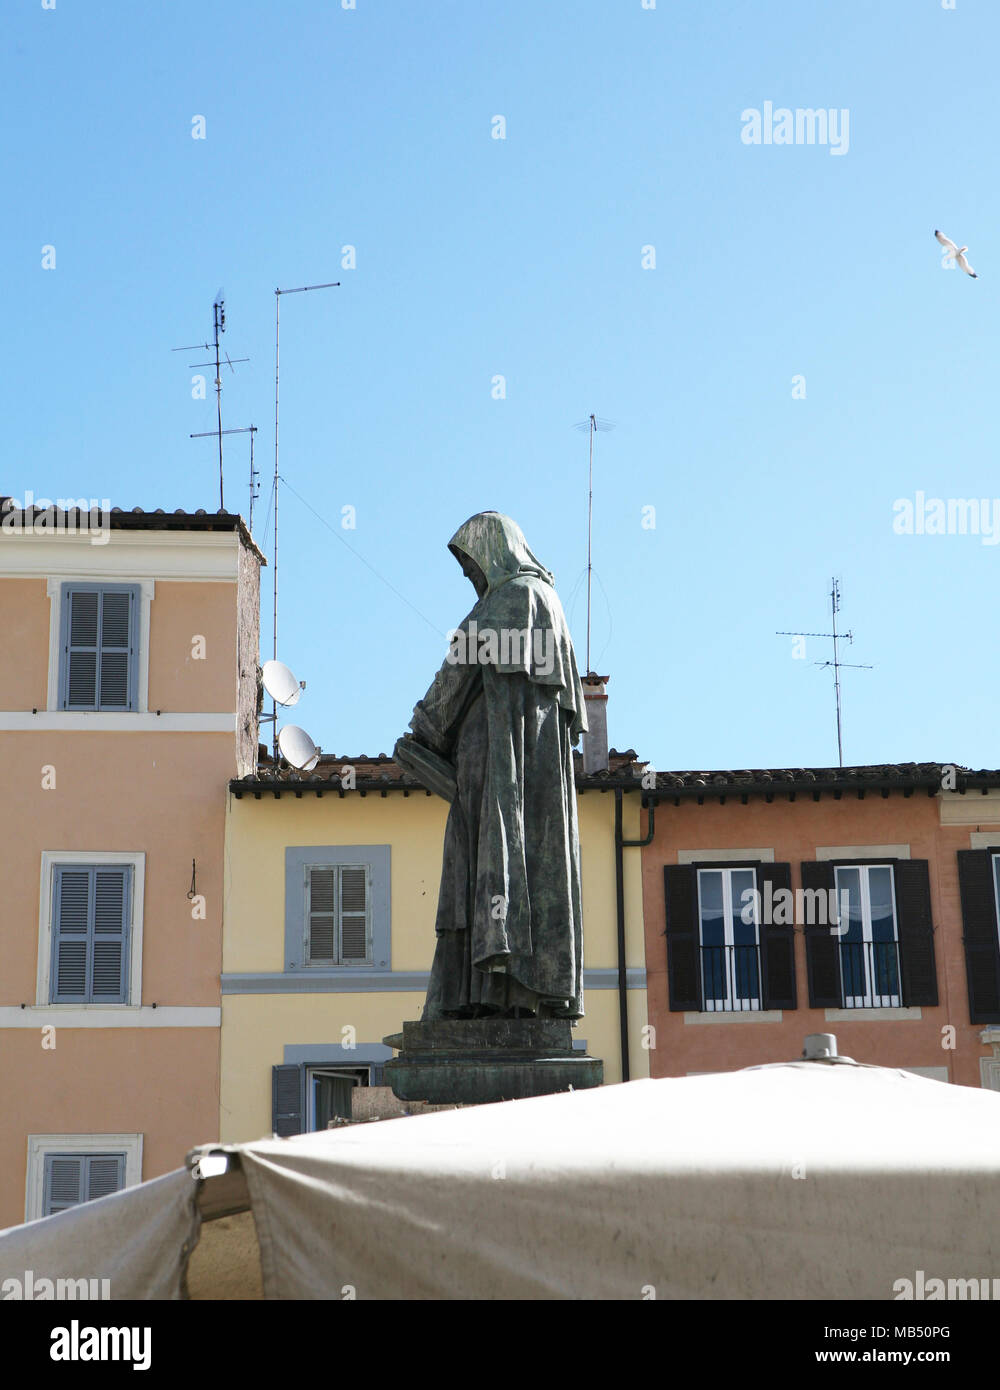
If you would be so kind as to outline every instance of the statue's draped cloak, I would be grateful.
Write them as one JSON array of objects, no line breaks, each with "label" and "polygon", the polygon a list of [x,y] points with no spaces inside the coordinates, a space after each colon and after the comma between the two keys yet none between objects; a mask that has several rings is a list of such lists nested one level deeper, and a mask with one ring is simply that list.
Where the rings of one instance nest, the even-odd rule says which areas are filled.
[{"label": "statue's draped cloak", "polygon": [[[457,630],[451,653],[465,658],[446,661],[410,721],[415,738],[454,764],[457,790],[447,822],[436,925],[437,943],[424,1014],[425,1019],[528,1008],[540,1016],[579,1017],[583,1014],[581,878],[572,746],[587,726],[581,686],[568,627],[550,575],[533,556],[515,522],[497,513],[483,513],[467,521],[449,544],[453,553],[473,559],[487,580],[487,590]],[[503,634],[520,633],[520,640],[504,643]]]}]

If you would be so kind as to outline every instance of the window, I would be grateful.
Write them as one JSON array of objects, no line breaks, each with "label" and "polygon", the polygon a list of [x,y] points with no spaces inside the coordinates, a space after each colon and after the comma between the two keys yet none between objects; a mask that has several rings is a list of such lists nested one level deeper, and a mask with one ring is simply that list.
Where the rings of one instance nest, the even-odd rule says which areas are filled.
[{"label": "window", "polygon": [[[900,976],[893,871],[889,865],[835,867],[843,1008],[891,1008],[900,1006]],[[844,905],[848,908],[846,922],[839,915]]]},{"label": "window", "polygon": [[314,1068],[307,1068],[307,1130],[314,1131],[326,1129],[330,1120],[335,1117],[350,1118],[352,1113],[352,1093],[355,1087],[370,1084],[370,1071],[368,1067],[350,1068]]},{"label": "window", "polygon": [[971,1023],[1000,1024],[1000,935],[997,930],[1000,917],[1000,845],[957,851],[970,1019]]},{"label": "window", "polygon": [[105,585],[74,583],[62,586],[62,629],[60,645],[59,706],[63,710],[126,711],[137,709],[136,693],[138,670],[137,645],[139,585]]},{"label": "window", "polygon": [[365,970],[387,972],[391,969],[390,942],[390,845],[318,845],[285,847],[285,971],[314,971],[318,977],[329,973],[331,990],[352,975],[357,982]]},{"label": "window", "polygon": [[698,896],[703,1004],[704,1011],[742,1011],[761,1008],[760,969],[756,876],[753,868],[698,869]]},{"label": "window", "polygon": [[59,864],[54,868],[52,935],[52,957],[49,999],[50,1003],[123,1003],[127,1002],[131,866]]},{"label": "window", "polygon": [[141,1001],[142,935],[145,854],[141,852],[100,851],[42,851],[36,1004],[40,1007],[138,1007]]},{"label": "window", "polygon": [[139,1134],[114,1133],[110,1134],[46,1134],[29,1136],[25,1220],[32,1221],[136,1185],[141,1181],[143,1135]]},{"label": "window", "polygon": [[762,861],[725,862],[719,860],[664,865],[666,960],[670,1011],[705,1014],[757,1013],[760,1017],[797,1006],[792,916],[774,910],[774,904],[789,896],[790,864]]},{"label": "window", "polygon": [[[804,899],[812,900],[818,910],[812,915],[807,900],[804,930],[810,1007],[832,1009],[889,1009],[937,1006],[938,998],[928,860],[900,858],[846,859],[802,862],[801,877]],[[846,916],[841,910],[846,896]]]},{"label": "window", "polygon": [[354,963],[371,963],[370,900],[370,869],[368,865],[307,866],[306,875],[307,919],[306,924],[305,959],[309,965],[339,966]]},{"label": "window", "polygon": [[43,1215],[48,1216],[82,1203],[106,1196],[124,1188],[126,1156],[124,1152],[93,1154],[45,1154],[44,1162]]},{"label": "window", "polygon": [[391,1055],[391,1050],[383,1045],[368,1045],[350,1049],[335,1045],[285,1048],[286,1058],[297,1053],[312,1053],[312,1060],[272,1066],[272,1132],[282,1138],[306,1132],[326,1129],[330,1120],[337,1116],[350,1118],[352,1113],[352,1093],[357,1086],[381,1085],[384,1061]]}]

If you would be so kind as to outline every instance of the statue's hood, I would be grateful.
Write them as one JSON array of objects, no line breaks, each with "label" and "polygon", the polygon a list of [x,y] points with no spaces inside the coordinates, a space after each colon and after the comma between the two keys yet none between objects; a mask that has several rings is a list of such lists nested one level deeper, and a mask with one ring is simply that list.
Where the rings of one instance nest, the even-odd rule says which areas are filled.
[{"label": "statue's hood", "polygon": [[457,557],[460,552],[475,561],[486,577],[488,593],[517,576],[535,576],[551,586],[554,582],[553,576],[532,553],[518,524],[508,516],[494,511],[487,511],[473,516],[460,527],[449,543],[449,548]]}]

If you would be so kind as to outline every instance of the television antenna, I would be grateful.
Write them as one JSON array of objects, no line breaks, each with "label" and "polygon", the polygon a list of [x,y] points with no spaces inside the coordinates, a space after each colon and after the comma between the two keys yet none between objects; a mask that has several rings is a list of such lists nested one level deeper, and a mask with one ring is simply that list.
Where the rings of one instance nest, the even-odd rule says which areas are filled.
[{"label": "television antenna", "polygon": [[317,765],[321,751],[306,732],[298,726],[288,725],[277,731],[277,706],[287,709],[296,706],[307,684],[297,680],[289,668],[281,662],[273,659],[266,662],[262,670],[262,682],[265,692],[271,696],[275,710],[274,714],[260,716],[260,723],[273,722],[273,753],[276,764],[279,752],[291,766],[301,771],[310,771]]},{"label": "television antenna", "polygon": [[[308,292],[340,286],[340,282],[325,282],[325,283],[287,289],[275,288],[275,407],[273,505],[274,511],[273,528],[273,575],[272,660],[277,660],[278,546],[279,438],[280,299],[282,295]],[[305,746],[289,744],[290,751],[298,755],[305,753]],[[272,696],[272,719],[276,730],[277,703]],[[273,747],[275,761],[279,750],[279,741],[276,732]]]},{"label": "television antenna", "polygon": [[221,351],[219,334],[225,331],[225,308],[223,291],[220,287],[213,305],[213,342],[188,345],[172,349],[172,351],[190,351],[201,349],[214,352],[214,361],[190,364],[191,368],[215,365],[215,377],[214,381],[217,400],[217,426],[216,430],[189,437],[207,437],[210,433],[218,437],[218,449],[220,484],[220,511],[224,511],[223,480],[223,451],[222,438],[223,434],[238,431],[222,431],[221,399],[222,384],[221,367],[223,359],[231,372],[235,372],[234,363],[248,362],[249,358],[231,359],[228,353]]},{"label": "television antenna", "polygon": [[605,432],[615,429],[615,423],[602,419],[592,413],[586,420],[578,422],[573,427],[579,431],[587,431],[589,435],[588,513],[587,574],[586,674],[592,674],[590,661],[591,627],[592,554],[592,513],[594,436],[597,431]]},{"label": "television antenna", "polygon": [[841,690],[839,673],[842,668],[853,669],[875,669],[872,665],[845,663],[840,661],[838,644],[842,639],[853,645],[853,634],[849,631],[845,633],[837,633],[837,615],[840,609],[840,581],[834,576],[830,595],[833,632],[829,633],[809,633],[777,632],[776,635],[790,635],[796,637],[819,637],[833,640],[833,660],[812,663],[823,668],[833,667],[836,711],[838,754],[839,766],[843,768]]},{"label": "television antenna", "polygon": [[[243,433],[250,433],[250,498],[248,528],[252,532],[253,506],[255,500],[259,499],[259,471],[254,466],[254,436],[258,427],[253,425],[246,427],[231,428],[220,432],[225,435]],[[211,431],[190,434],[189,438],[196,438],[214,436],[219,432],[215,430]]]}]

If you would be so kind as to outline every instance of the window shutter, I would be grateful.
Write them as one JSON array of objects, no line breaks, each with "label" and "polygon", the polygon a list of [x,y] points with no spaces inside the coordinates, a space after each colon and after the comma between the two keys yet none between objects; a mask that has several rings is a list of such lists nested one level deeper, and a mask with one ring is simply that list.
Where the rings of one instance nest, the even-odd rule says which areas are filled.
[{"label": "window shutter", "polygon": [[308,872],[309,913],[308,918],[309,927],[308,958],[309,963],[334,962],[336,957],[335,869],[313,867]]},{"label": "window shutter", "polygon": [[127,981],[130,867],[56,866],[54,903],[53,958],[50,1001],[56,1003],[74,1002],[123,1003],[127,1000]]},{"label": "window shutter", "polygon": [[69,590],[66,595],[68,602],[67,641],[65,651],[66,667],[63,708],[95,708],[97,703],[97,679],[100,594],[95,591]]},{"label": "window shutter", "polygon": [[[831,924],[815,923],[804,927],[810,1008],[838,1008],[842,1006],[842,997],[839,956],[839,938],[831,929]],[[833,863],[808,861],[800,864],[803,890],[821,890],[828,894],[836,887]],[[823,913],[814,914],[826,918],[825,903]]]},{"label": "window shutter", "polygon": [[67,1209],[78,1204],[83,1200],[84,1180],[84,1160],[82,1156],[46,1154],[45,1159],[43,1203],[43,1214],[47,1216]]},{"label": "window shutter", "polygon": [[91,994],[94,1002],[125,1002],[129,899],[129,870],[125,867],[94,870],[95,898],[92,978]]},{"label": "window shutter", "polygon": [[61,705],[65,709],[128,710],[134,708],[136,608],[139,590],[134,586],[127,589],[65,589],[64,594],[66,613]]},{"label": "window shutter", "polygon": [[1000,939],[998,935],[996,897],[992,858],[993,850],[958,850],[958,866],[963,922],[970,1018],[973,1023],[1000,1024]]},{"label": "window shutter", "polygon": [[780,890],[791,890],[790,863],[761,863],[756,866],[757,884],[761,906],[761,921],[759,929],[763,990],[762,1009],[796,1009],[797,1003],[794,950],[794,912],[789,910],[787,925],[766,924],[763,919],[765,905],[768,899],[766,884],[770,882],[772,896]]},{"label": "window shutter", "polygon": [[52,978],[50,985],[50,1002],[87,1002],[88,949],[90,940],[90,869],[57,866],[55,880]]},{"label": "window shutter", "polygon": [[902,983],[902,1004],[909,1007],[922,1006],[932,1007],[939,1004],[935,964],[928,860],[898,860],[893,863],[893,871]]},{"label": "window shutter", "polygon": [[281,1138],[304,1133],[304,1068],[299,1065],[274,1065],[272,1069],[272,1132]]},{"label": "window shutter", "polygon": [[366,960],[368,955],[368,870],[366,866],[343,866],[340,871],[341,962]]},{"label": "window shutter", "polygon": [[120,1154],[87,1155],[86,1166],[85,1200],[90,1201],[109,1195],[124,1188],[125,1164],[125,1154]]},{"label": "window shutter", "polygon": [[134,595],[132,591],[109,590],[101,594],[101,621],[99,681],[99,708],[104,709],[131,709],[129,671],[131,650],[132,614]]},{"label": "window shutter", "polygon": [[691,865],[664,866],[669,1007],[671,1011],[702,1011],[699,929],[696,870]]}]

